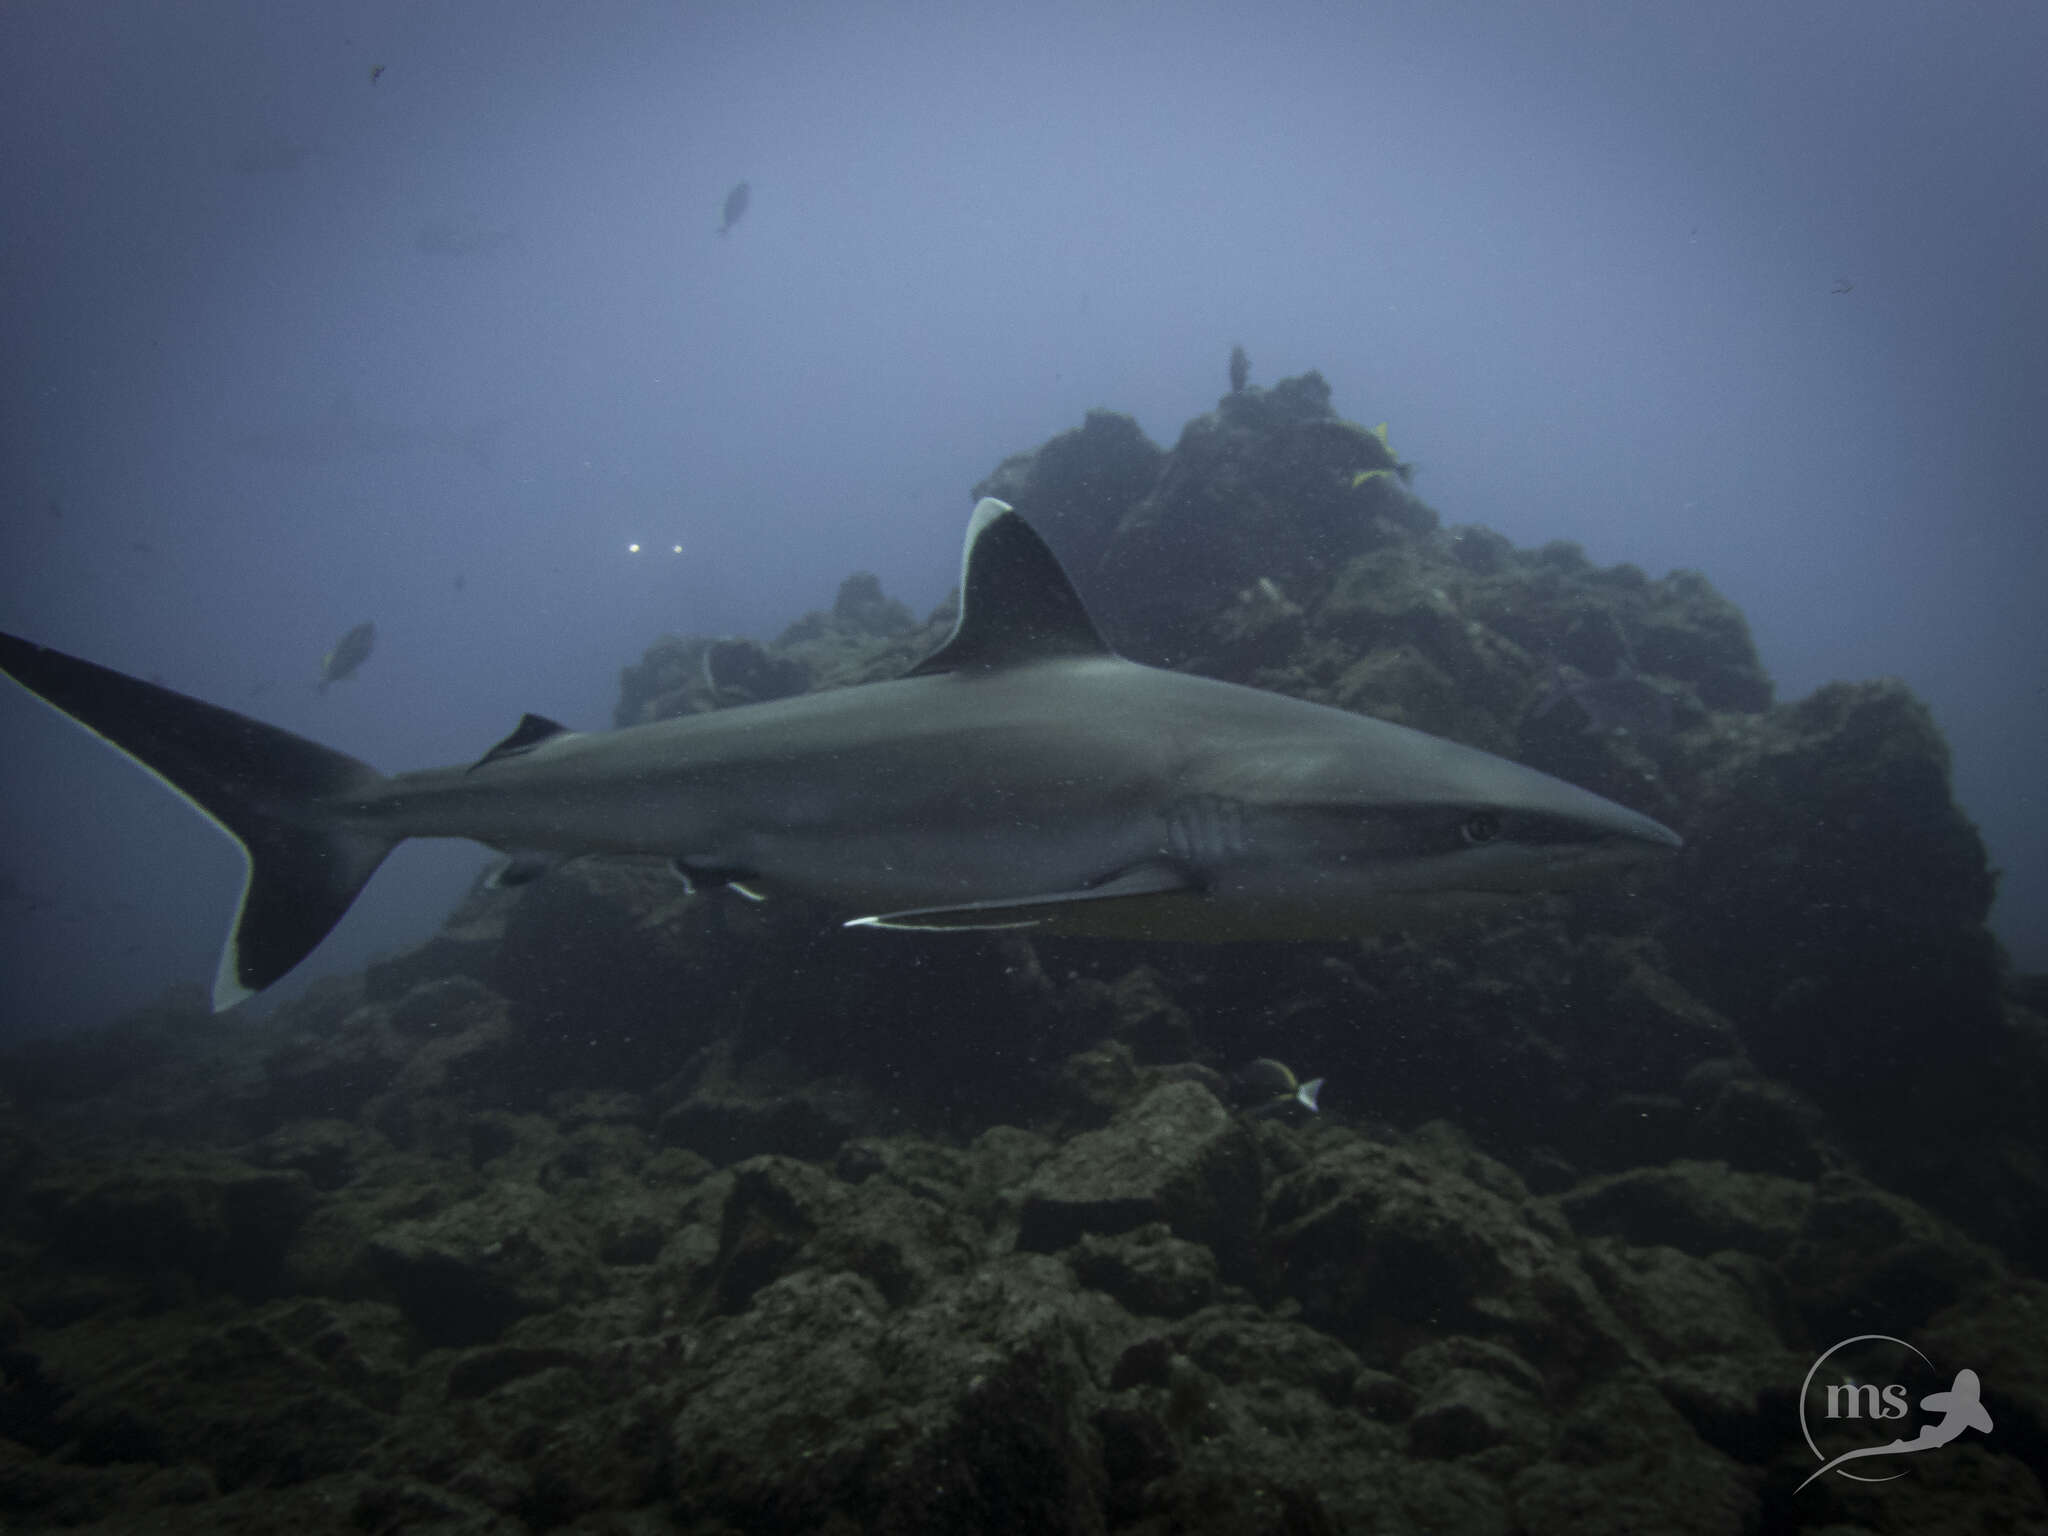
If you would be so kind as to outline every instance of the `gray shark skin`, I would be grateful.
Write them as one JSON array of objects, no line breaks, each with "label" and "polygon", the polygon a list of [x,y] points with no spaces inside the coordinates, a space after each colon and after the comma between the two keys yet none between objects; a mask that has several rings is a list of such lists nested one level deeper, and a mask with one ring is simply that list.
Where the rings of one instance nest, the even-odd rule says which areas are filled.
[{"label": "gray shark skin", "polygon": [[160,777],[238,841],[249,875],[213,988],[219,1010],[278,980],[320,942],[393,846],[409,837],[461,837],[531,856],[663,855],[692,883],[812,897],[865,926],[926,930],[1018,927],[1039,933],[1204,941],[1343,937],[1586,881],[1680,846],[1659,822],[1532,769],[1399,726],[1259,690],[1137,665],[1110,652],[1054,556],[1019,514],[992,498],[977,505],[966,534],[959,619],[949,640],[901,679],[598,733],[578,733],[531,714],[477,763],[385,776],[350,757],[246,717],[9,636],[0,636],[0,670]]}]

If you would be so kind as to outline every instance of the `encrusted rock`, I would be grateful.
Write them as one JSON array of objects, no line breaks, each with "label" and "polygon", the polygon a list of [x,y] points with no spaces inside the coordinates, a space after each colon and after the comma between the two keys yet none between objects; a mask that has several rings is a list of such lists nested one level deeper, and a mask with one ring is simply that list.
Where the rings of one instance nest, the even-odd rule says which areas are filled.
[{"label": "encrusted rock", "polygon": [[1444,1329],[1494,1336],[1561,1372],[1597,1370],[1623,1353],[1619,1329],[1559,1239],[1539,1214],[1414,1150],[1345,1138],[1275,1184],[1269,1201],[1266,1242],[1280,1257],[1282,1283],[1301,1304],[1305,1320],[1340,1336],[1370,1357],[1401,1351]]},{"label": "encrusted rock", "polygon": [[1068,1261],[1083,1284],[1108,1293],[1134,1313],[1171,1317],[1186,1316],[1215,1300],[1220,1284],[1215,1258],[1208,1248],[1174,1237],[1164,1223],[1155,1223],[1129,1233],[1104,1237],[1086,1233],[1068,1255]]},{"label": "encrusted rock", "polygon": [[1785,1251],[1806,1219],[1812,1200],[1811,1187],[1772,1175],[1737,1172],[1718,1162],[1681,1161],[1662,1167],[1640,1169],[1588,1181],[1559,1198],[1559,1205],[1578,1231],[1588,1234],[1614,1234],[1640,1245],[1667,1244],[1701,1257],[1728,1247],[1774,1259]]},{"label": "encrusted rock", "polygon": [[146,1165],[81,1165],[37,1181],[27,1195],[53,1251],[75,1261],[183,1273],[203,1287],[232,1289],[258,1297],[274,1288],[285,1251],[315,1202],[312,1184],[302,1172],[260,1170],[236,1161],[201,1152],[155,1158]]},{"label": "encrusted rock", "polygon": [[1540,1461],[1515,1475],[1509,1486],[1518,1529],[1536,1536],[1634,1536],[1648,1530],[1680,1536],[1746,1536],[1758,1526],[1758,1475],[1700,1440],[1683,1418],[1646,1382],[1625,1376],[1590,1393],[1567,1420],[1553,1459]]},{"label": "encrusted rock", "polygon": [[767,1286],[746,1311],[713,1325],[684,1375],[683,1405],[671,1429],[673,1476],[697,1509],[739,1529],[820,1529],[839,1519],[870,1530],[1101,1531],[1101,1455],[1079,1401],[1090,1367],[1076,1342],[1073,1282],[1062,1264],[1023,1256],[996,1262],[896,1316],[873,1286],[851,1274],[801,1271]]},{"label": "encrusted rock", "polygon": [[581,1223],[532,1184],[501,1181],[429,1217],[395,1223],[380,1231],[369,1245],[369,1259],[377,1275],[425,1341],[440,1346],[489,1341],[518,1317],[559,1306],[591,1288],[596,1259],[590,1235]]},{"label": "encrusted rock", "polygon": [[1047,1253],[1078,1240],[1084,1233],[1117,1234],[1162,1221],[1178,1236],[1210,1245],[1236,1246],[1248,1238],[1260,1193],[1259,1163],[1248,1133],[1211,1094],[1195,1083],[1170,1083],[1154,1090],[1104,1129],[1074,1137],[1034,1174],[1025,1192],[1018,1243],[1023,1248]]}]

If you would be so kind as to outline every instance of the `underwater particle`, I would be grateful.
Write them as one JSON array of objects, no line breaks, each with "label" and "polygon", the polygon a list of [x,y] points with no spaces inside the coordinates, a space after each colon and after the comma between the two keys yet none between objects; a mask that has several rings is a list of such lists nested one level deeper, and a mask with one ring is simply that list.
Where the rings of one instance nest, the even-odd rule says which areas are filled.
[{"label": "underwater particle", "polygon": [[388,67],[380,63],[370,67],[369,76],[370,81],[374,86]]},{"label": "underwater particle", "polygon": [[629,554],[636,554],[640,552],[641,547],[638,542],[632,542],[627,546]]},{"label": "underwater particle", "polygon": [[749,207],[751,195],[749,183],[743,180],[735,185],[728,193],[723,204],[723,221],[717,233],[723,236],[743,217]]}]

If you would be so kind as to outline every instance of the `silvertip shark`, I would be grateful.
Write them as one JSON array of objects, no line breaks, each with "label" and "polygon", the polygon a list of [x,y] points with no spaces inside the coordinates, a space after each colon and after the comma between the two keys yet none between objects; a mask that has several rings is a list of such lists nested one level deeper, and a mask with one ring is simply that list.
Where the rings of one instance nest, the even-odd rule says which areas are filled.
[{"label": "silvertip shark", "polygon": [[1681,846],[1661,823],[1524,765],[1387,722],[1256,689],[1133,663],[1110,650],[1049,546],[1010,505],[982,499],[966,529],[957,620],[948,639],[900,678],[601,732],[579,732],[531,714],[476,762],[385,776],[357,759],[229,710],[11,636],[0,636],[0,671],[161,779],[237,842],[246,863],[245,887],[213,983],[214,1008],[225,1009],[280,979],[320,943],[396,844],[408,838],[463,837],[521,856],[659,855],[693,886],[811,897],[859,928],[1022,931],[1193,942],[1340,938],[1585,881]]}]

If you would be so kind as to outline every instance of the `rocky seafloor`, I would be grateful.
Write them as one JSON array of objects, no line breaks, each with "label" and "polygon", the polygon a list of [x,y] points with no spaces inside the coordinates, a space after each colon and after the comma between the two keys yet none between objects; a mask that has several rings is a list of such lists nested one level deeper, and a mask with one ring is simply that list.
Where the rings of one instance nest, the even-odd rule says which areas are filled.
[{"label": "rocky seafloor", "polygon": [[[1739,613],[1700,575],[1596,567],[1570,544],[1521,551],[1483,528],[1443,526],[1378,433],[1338,419],[1320,377],[1233,392],[1164,451],[1111,412],[1000,466],[983,486],[1033,518],[1126,654],[1376,714],[1527,761],[1660,817],[1688,838],[1669,867],[1452,932],[1313,945],[1200,947],[846,931],[800,903],[697,894],[643,862],[578,860],[515,890],[478,890],[428,942],[250,1021],[209,1014],[197,987],[98,1032],[30,1044],[0,1059],[0,1529],[189,1532],[1667,1532],[2048,1531],[2048,984],[2010,974],[1983,923],[1995,886],[1927,711],[1896,681],[1849,681],[1777,704]],[[622,677],[620,724],[893,675],[943,636],[859,576],[769,646],[712,636],[664,639]],[[1893,1482],[1818,1479],[1799,1413],[1816,1356],[1858,1333],[1904,1338],[1942,1372],[1977,1371],[1993,1427],[1917,1456]],[[1248,1116],[1226,1074],[1256,1056],[1327,1078],[1322,1115]],[[1630,727],[1602,725],[1600,685],[1633,676],[1665,701]]]}]

